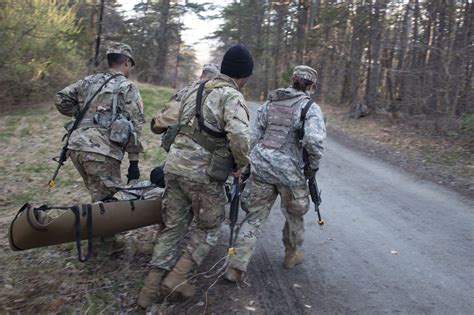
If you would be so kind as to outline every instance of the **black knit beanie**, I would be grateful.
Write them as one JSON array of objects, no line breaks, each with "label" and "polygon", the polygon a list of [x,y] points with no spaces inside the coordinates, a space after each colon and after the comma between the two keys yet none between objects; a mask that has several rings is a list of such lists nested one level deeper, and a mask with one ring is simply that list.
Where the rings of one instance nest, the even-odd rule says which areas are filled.
[{"label": "black knit beanie", "polygon": [[254,64],[253,59],[248,49],[241,45],[235,45],[228,49],[225,54],[222,61],[221,66],[221,73],[226,75],[232,78],[245,78],[250,76],[253,72],[253,66]]}]

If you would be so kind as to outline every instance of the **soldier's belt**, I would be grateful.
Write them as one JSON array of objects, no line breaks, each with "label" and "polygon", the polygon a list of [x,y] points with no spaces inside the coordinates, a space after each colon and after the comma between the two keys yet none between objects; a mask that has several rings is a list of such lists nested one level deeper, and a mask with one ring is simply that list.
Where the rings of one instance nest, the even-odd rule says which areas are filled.
[{"label": "soldier's belt", "polygon": [[205,149],[211,153],[212,153],[218,149],[226,146],[227,144],[226,139],[219,139],[215,138],[215,141],[211,141],[208,136],[204,135],[202,132],[198,131],[194,123],[192,126],[184,125],[180,126],[179,133],[185,135],[189,137],[198,144]]},{"label": "soldier's belt", "polygon": [[[118,233],[151,225],[163,223],[161,204],[161,198],[149,200],[123,201],[117,201],[105,203],[84,204],[67,207],[53,207],[43,206],[35,208],[27,202],[19,211],[11,223],[9,231],[9,239],[10,247],[15,251],[24,250],[76,241],[80,261],[86,261],[92,253],[92,238],[111,236]],[[64,211],[59,216],[45,223],[38,220],[35,212],[51,210],[49,209],[58,209]],[[89,240],[88,252],[86,256],[82,258],[80,241],[85,239]]]}]

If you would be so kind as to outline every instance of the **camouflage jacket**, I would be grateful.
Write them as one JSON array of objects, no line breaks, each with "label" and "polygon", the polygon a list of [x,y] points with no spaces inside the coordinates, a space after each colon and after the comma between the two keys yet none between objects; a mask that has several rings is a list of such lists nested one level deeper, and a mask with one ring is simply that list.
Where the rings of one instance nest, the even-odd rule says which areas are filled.
[{"label": "camouflage jacket", "polygon": [[175,94],[171,98],[168,103],[167,102],[158,115],[153,118],[151,122],[151,131],[157,134],[160,134],[166,131],[168,127],[174,124],[178,119],[179,114],[180,104],[183,98],[191,91],[197,88],[201,82],[197,81],[181,89]]},{"label": "camouflage jacket", "polygon": [[[249,138],[249,121],[248,110],[243,95],[239,92],[237,84],[228,76],[221,74],[218,77],[206,83],[203,96],[202,111],[206,126],[216,131],[225,131],[228,144],[238,168],[246,166],[249,162],[248,158]],[[174,174],[186,177],[193,181],[205,183],[211,182],[211,178],[206,173],[206,169],[210,161],[211,153],[192,140],[191,138],[183,134],[178,134],[168,154],[165,166],[165,172]],[[182,101],[180,109],[180,117],[179,121],[181,125],[193,125],[195,117],[197,86],[186,95]]]},{"label": "camouflage jacket", "polygon": [[[143,102],[136,85],[122,75],[113,79],[105,85],[92,102],[90,107],[77,129],[72,132],[68,146],[69,149],[87,152],[91,152],[104,155],[121,161],[126,151],[130,160],[138,160],[139,153],[144,151],[140,142],[139,137],[140,132],[145,121],[144,116]],[[58,110],[64,115],[73,117],[76,113],[83,108],[85,99],[89,93],[94,93],[111,75],[119,73],[111,68],[109,71],[89,76],[72,84],[60,91],[56,95],[55,104]],[[117,80],[123,80],[118,86],[118,97],[117,106],[119,110],[129,116],[137,134],[137,141],[131,139],[125,148],[112,142],[109,140],[110,128],[101,128],[98,124],[94,123],[94,115],[98,112],[110,112],[112,107],[112,101],[113,93]]]},{"label": "camouflage jacket", "polygon": [[[300,141],[295,130],[299,126],[302,109],[309,101],[309,96],[305,93],[292,88],[282,88],[270,92],[268,99],[259,110],[255,128],[252,134],[250,158],[252,174],[258,179],[267,183],[284,185],[292,187],[305,185],[305,178],[303,172],[304,164],[302,154],[304,148],[308,153],[311,169],[317,169],[323,152],[323,140],[326,136],[326,130],[323,115],[318,105],[314,102],[307,113],[304,128],[304,138]],[[281,124],[286,125],[287,129],[277,126],[272,122],[282,117],[271,117],[271,107],[272,102],[276,104],[283,101],[290,106],[287,106],[288,119]],[[271,134],[272,130],[285,130],[281,141],[283,145],[279,148],[272,147],[272,142],[275,141],[275,136]]]},{"label": "camouflage jacket", "polygon": [[118,190],[113,197],[118,200],[144,200],[161,198],[164,188],[157,187],[147,180],[142,181],[134,180],[130,184],[119,186],[115,186]]}]

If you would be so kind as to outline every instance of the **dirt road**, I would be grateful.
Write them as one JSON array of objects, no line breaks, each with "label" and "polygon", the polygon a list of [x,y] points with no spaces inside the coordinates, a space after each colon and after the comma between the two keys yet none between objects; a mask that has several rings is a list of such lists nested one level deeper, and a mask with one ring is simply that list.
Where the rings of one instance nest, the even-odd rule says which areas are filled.
[{"label": "dirt road", "polygon": [[284,219],[279,210],[279,203],[275,205],[249,271],[250,283],[261,287],[261,303],[268,306],[278,300],[282,312],[308,313],[303,304],[311,305],[314,313],[418,313],[470,314],[474,308],[474,269],[473,238],[474,234],[473,203],[452,192],[431,183],[423,182],[388,165],[371,159],[340,145],[328,138],[325,158],[318,176],[323,193],[322,210],[327,223],[322,231],[318,228],[314,211],[307,215],[304,247],[306,258],[304,264],[286,272],[282,267],[283,247],[280,239]]},{"label": "dirt road", "polygon": [[281,267],[284,253],[281,237],[284,219],[279,209],[279,200],[275,204],[248,271],[248,283],[252,286],[238,291],[237,296],[245,294],[245,290],[252,290],[253,306],[257,313],[303,314],[368,313],[406,313],[471,314],[474,307],[474,257],[473,248],[474,226],[474,202],[435,184],[423,181],[387,164],[345,147],[330,138],[325,142],[327,148],[318,177],[323,199],[322,212],[327,224],[321,231],[316,223],[316,215],[312,209],[306,217],[304,250],[306,254],[305,262],[289,271]]}]

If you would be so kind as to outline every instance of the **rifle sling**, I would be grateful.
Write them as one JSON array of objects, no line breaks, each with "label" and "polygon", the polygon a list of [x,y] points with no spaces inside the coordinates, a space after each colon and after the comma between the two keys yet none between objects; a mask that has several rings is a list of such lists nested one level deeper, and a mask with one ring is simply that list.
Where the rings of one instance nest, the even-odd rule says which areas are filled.
[{"label": "rifle sling", "polygon": [[301,126],[301,127],[303,131],[301,134],[300,140],[302,140],[302,139],[304,135],[304,129],[305,121],[307,113],[309,110],[313,102],[313,100],[311,99],[309,99],[305,106],[303,108],[301,112],[300,118]]},{"label": "rifle sling", "polygon": [[196,124],[194,122],[193,125],[189,126],[190,125],[185,125],[181,126],[180,133],[185,135],[189,137],[195,141],[195,142],[208,151],[212,153],[213,152],[219,148],[225,146],[225,143],[220,144],[218,143],[211,142],[211,140],[205,135],[196,128]]},{"label": "rifle sling", "polygon": [[105,85],[113,79],[119,76],[123,76],[123,74],[119,73],[113,75],[106,80],[94,93],[90,98],[88,98],[83,108],[78,114],[76,120],[75,120],[73,125],[69,132],[66,143],[66,146],[72,132],[78,127],[84,116],[89,109],[92,101],[95,98]]},{"label": "rifle sling", "polygon": [[[202,114],[202,101],[204,90],[205,83],[209,81],[208,79],[200,84],[197,91],[196,100],[196,111],[195,116],[196,118],[191,126],[187,125],[181,125],[179,133],[183,134],[189,137],[202,147],[208,151],[212,153],[218,149],[226,146],[226,140],[225,142],[226,133],[213,130],[206,126],[204,122],[204,118]],[[212,137],[217,139],[213,141]]]}]

